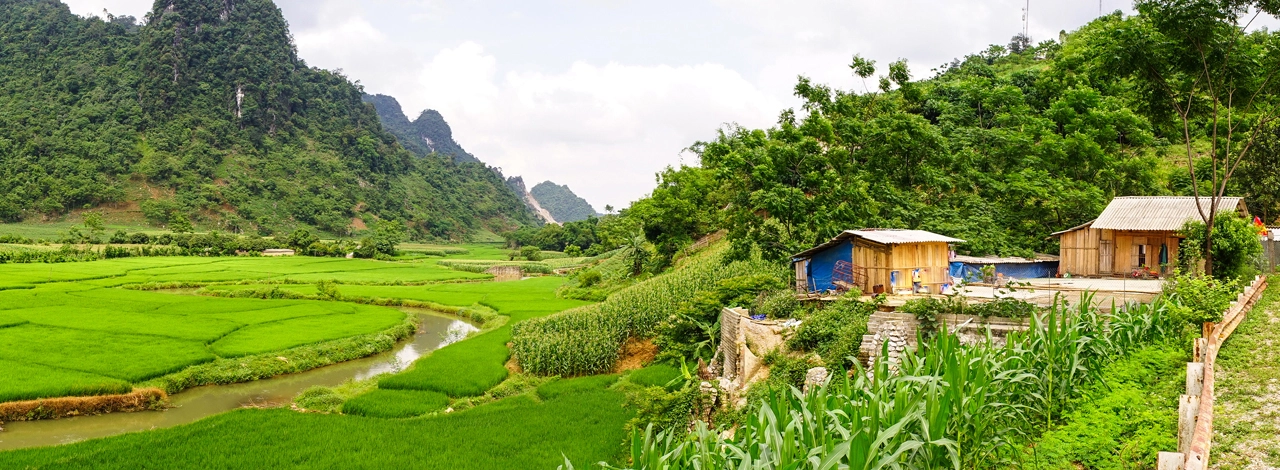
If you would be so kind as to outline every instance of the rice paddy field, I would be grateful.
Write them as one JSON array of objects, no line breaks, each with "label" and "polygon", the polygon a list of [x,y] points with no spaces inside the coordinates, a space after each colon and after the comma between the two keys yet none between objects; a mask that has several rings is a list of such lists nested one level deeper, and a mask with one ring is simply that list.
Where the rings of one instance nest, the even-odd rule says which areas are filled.
[{"label": "rice paddy field", "polygon": [[[300,413],[286,409],[247,409],[216,415],[191,424],[64,445],[0,452],[0,468],[554,468],[568,457],[581,462],[612,461],[623,451],[624,427],[632,412],[623,407],[623,394],[612,389],[616,375],[558,380],[499,399],[480,397],[507,379],[512,325],[590,303],[557,298],[555,292],[567,279],[549,275],[510,282],[492,282],[489,275],[453,269],[438,262],[443,247],[421,247],[423,255],[388,261],[298,257],[272,258],[131,258],[80,263],[0,265],[0,401],[121,393],[197,365],[251,356],[268,358],[294,348],[355,338],[404,325],[407,313],[356,299],[393,299],[460,308],[484,307],[506,317],[470,337],[423,356],[402,372],[375,378],[370,390],[345,401],[341,414]],[[465,253],[453,249],[443,259],[505,261],[507,252],[491,246],[467,247]],[[454,401],[475,401],[462,411],[446,412]],[[287,294],[279,297],[249,298],[265,289]],[[338,293],[327,299],[318,295],[324,288]]]}]

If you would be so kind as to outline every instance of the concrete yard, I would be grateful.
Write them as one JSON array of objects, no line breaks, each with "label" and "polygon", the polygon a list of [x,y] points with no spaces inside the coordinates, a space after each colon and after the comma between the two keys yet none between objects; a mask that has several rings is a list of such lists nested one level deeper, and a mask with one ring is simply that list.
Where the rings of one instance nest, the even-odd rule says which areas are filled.
[{"label": "concrete yard", "polygon": [[1122,305],[1129,302],[1149,302],[1162,291],[1162,281],[1158,280],[1073,278],[1067,279],[1052,278],[1050,279],[1032,279],[1017,281],[1029,285],[1025,286],[1016,285],[1012,288],[998,288],[987,285],[968,285],[963,288],[962,294],[975,299],[1014,298],[1046,306],[1052,304],[1054,298],[1060,294],[1069,302],[1077,302],[1082,294],[1088,292],[1093,294],[1094,302],[1105,309],[1109,309],[1111,304]]}]

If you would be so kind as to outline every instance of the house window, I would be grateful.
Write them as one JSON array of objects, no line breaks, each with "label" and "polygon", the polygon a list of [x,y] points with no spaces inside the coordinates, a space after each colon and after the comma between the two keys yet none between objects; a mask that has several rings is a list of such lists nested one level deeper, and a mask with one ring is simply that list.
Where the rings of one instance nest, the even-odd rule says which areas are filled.
[{"label": "house window", "polygon": [[1137,245],[1138,257],[1138,267],[1148,266],[1147,260],[1148,258],[1148,254],[1147,245]]}]

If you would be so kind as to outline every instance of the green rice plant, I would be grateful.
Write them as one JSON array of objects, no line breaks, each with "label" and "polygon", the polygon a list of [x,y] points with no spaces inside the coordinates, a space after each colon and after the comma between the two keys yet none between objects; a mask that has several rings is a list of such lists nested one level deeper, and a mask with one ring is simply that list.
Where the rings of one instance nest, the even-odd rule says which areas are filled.
[{"label": "green rice plant", "polygon": [[622,393],[598,387],[541,401],[527,395],[511,397],[467,410],[414,419],[389,420],[357,416],[297,413],[287,409],[246,409],[218,415],[186,425],[84,441],[67,445],[0,452],[0,468],[262,468],[285,469],[333,468],[411,468],[465,470],[493,470],[553,468],[567,458],[590,462],[615,460],[626,437],[622,427],[632,413],[622,406]]},{"label": "green rice plant", "polygon": [[432,412],[445,409],[449,403],[449,398],[441,393],[430,391],[375,389],[346,401],[342,406],[342,413],[353,415],[384,418],[405,418],[419,416]]},{"label": "green rice plant", "polygon": [[0,402],[27,400],[75,395],[83,396],[128,393],[132,388],[127,381],[94,374],[6,360],[0,360],[0,376],[5,379],[0,381]]},{"label": "green rice plant", "polygon": [[379,379],[380,389],[435,391],[454,397],[478,396],[496,385],[508,376],[508,370],[503,366],[510,354],[506,346],[510,336],[510,327],[503,327],[442,348],[419,360],[406,371]]},{"label": "green rice plant", "polygon": [[258,324],[245,327],[223,337],[210,345],[210,349],[221,357],[234,357],[285,349],[293,347],[346,337],[372,333],[387,329],[403,321],[406,314],[395,310],[376,307],[362,307],[357,313],[311,316]]},{"label": "green rice plant", "polygon": [[627,380],[632,383],[644,386],[648,386],[667,387],[674,380],[682,376],[682,371],[678,368],[668,364],[656,363],[634,371],[627,375]]},{"label": "green rice plant", "polygon": [[142,385],[160,388],[171,394],[197,386],[239,383],[304,371],[342,362],[369,356],[392,349],[400,341],[413,335],[416,325],[412,319],[406,319],[402,323],[381,332],[296,347],[286,350],[232,358],[221,358],[205,363],[185,368],[179,371],[149,380]]},{"label": "green rice plant", "polygon": [[189,366],[209,361],[215,358],[201,342],[156,336],[58,328],[36,325],[23,325],[0,329],[0,359],[65,369],[110,377],[131,382],[137,382],[176,371]]}]

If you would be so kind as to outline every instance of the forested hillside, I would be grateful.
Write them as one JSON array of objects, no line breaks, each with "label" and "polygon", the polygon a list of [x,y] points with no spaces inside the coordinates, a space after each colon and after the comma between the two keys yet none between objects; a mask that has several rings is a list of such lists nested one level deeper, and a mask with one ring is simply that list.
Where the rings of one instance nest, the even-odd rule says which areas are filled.
[{"label": "forested hillside", "polygon": [[[651,196],[635,203],[623,215],[641,229],[657,251],[669,255],[701,235],[726,229],[740,258],[755,249],[776,260],[828,239],[844,229],[873,227],[925,229],[969,240],[958,249],[972,254],[1057,252],[1049,234],[1092,220],[1112,197],[1131,195],[1191,195],[1183,126],[1169,103],[1150,91],[1160,86],[1142,74],[1179,77],[1173,41],[1148,45],[1171,59],[1148,70],[1136,70],[1136,57],[1122,55],[1140,38],[1159,38],[1142,19],[1116,13],[1099,19],[1070,34],[1034,45],[1019,35],[1007,46],[998,45],[938,68],[929,79],[913,80],[906,63],[878,64],[854,55],[849,71],[866,86],[842,91],[801,77],[794,92],[804,102],[800,109],[784,111],[772,129],[723,128],[715,139],[694,144],[701,166],[666,169]],[[1273,222],[1277,216],[1277,178],[1280,141],[1274,129],[1251,141],[1243,126],[1276,122],[1257,118],[1238,101],[1241,120],[1235,135],[1219,135],[1218,153],[1253,145],[1226,192],[1247,198],[1251,211]],[[1212,186],[1203,182],[1226,175],[1208,168],[1212,120],[1205,117],[1209,104],[1196,103],[1187,129],[1203,192]],[[1243,35],[1239,73],[1263,86],[1273,36],[1264,30]],[[1178,85],[1194,83],[1192,75]]]},{"label": "forested hillside", "polygon": [[441,156],[416,156],[399,145],[383,128],[373,107],[362,102],[363,91],[342,75],[310,67],[298,58],[280,10],[270,0],[160,0],[141,27],[131,18],[81,19],[56,0],[0,0],[0,218],[10,222],[112,203],[114,207],[139,207],[151,222],[162,225],[177,214],[232,231],[270,232],[306,224],[341,236],[374,219],[404,221],[419,237],[460,238],[479,228],[505,229],[533,221],[518,199],[507,190],[500,175],[479,164],[457,164]]},{"label": "forested hillside", "polygon": [[385,129],[395,135],[404,147],[420,156],[424,156],[435,153],[452,157],[455,162],[469,162],[480,163],[479,159],[464,150],[452,137],[452,130],[439,112],[430,109],[424,110],[415,120],[410,121],[397,100],[389,95],[364,95],[364,101],[374,105]]},{"label": "forested hillside", "polygon": [[573,193],[567,185],[558,185],[550,181],[545,181],[535,186],[530,190],[530,194],[538,201],[540,205],[550,213],[556,221],[563,223],[585,220],[590,217],[599,215],[591,205],[585,200]]}]

